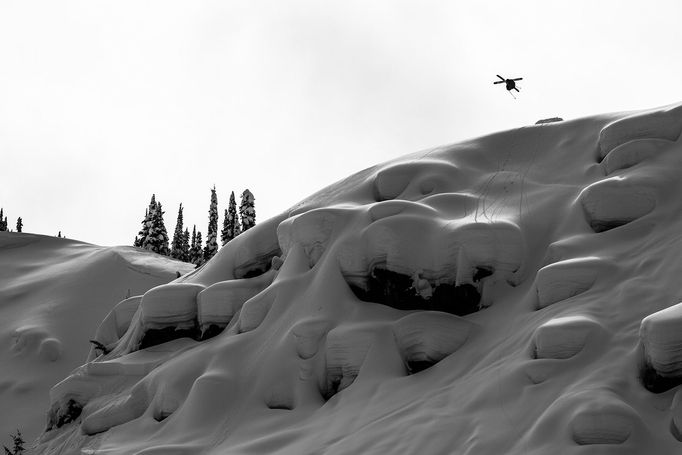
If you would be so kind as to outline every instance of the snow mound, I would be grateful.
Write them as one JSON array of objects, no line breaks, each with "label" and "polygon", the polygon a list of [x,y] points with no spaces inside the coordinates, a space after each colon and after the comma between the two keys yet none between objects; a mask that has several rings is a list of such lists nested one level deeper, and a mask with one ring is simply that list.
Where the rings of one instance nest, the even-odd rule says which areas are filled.
[{"label": "snow mound", "polygon": [[[113,346],[128,328],[126,320],[132,313],[123,310],[123,303],[114,315],[105,317],[123,296],[143,293],[153,287],[176,279],[177,272],[188,273],[193,266],[130,247],[101,247],[73,240],[26,233],[0,232],[0,333],[0,388],[0,406],[14,411],[0,415],[0,428],[8,430],[0,433],[0,444],[10,446],[9,429],[19,428],[27,441],[34,439],[46,428],[45,412],[50,388],[67,376],[87,358],[93,359],[97,356],[88,340],[95,339]],[[55,423],[69,419],[67,412],[57,417]],[[68,411],[66,401],[62,407]]]},{"label": "snow mound", "polygon": [[650,391],[661,392],[682,384],[682,303],[677,304],[648,316],[642,320],[640,328],[640,337],[643,348],[644,360],[644,369],[643,376],[644,384]]},{"label": "snow mound", "polygon": [[547,265],[538,271],[536,278],[536,289],[538,300],[538,308],[544,308],[555,303],[565,300],[585,292],[591,288],[599,275],[609,270],[611,264],[606,260],[596,257],[585,257],[564,260]]},{"label": "snow mound", "polygon": [[644,163],[655,158],[672,147],[670,141],[655,139],[636,139],[625,143],[618,146],[609,152],[601,163],[607,176],[619,170],[632,167],[640,163]]},{"label": "snow mound", "polygon": [[[281,215],[261,223],[229,242],[204,267],[120,304],[105,319],[96,335],[109,352],[98,352],[53,389],[49,403],[51,425],[38,442],[36,453],[272,453],[376,454],[393,453],[541,454],[552,453],[678,453],[681,439],[679,308],[669,303],[679,301],[681,194],[682,145],[679,141],[680,105],[639,113],[624,113],[531,126],[419,152],[360,172],[323,189]],[[44,339],[62,337],[48,330]]]},{"label": "snow mound", "polygon": [[584,349],[588,341],[588,338],[593,337],[604,329],[599,322],[584,316],[568,316],[552,319],[542,324],[534,333],[534,357],[540,359],[567,359],[574,356]]},{"label": "snow mound", "polygon": [[676,142],[682,131],[682,106],[674,105],[665,108],[647,111],[630,115],[610,123],[603,128],[599,135],[599,141],[600,159],[602,159],[611,151],[622,144],[637,139],[659,139]]},{"label": "snow mound", "polygon": [[590,226],[595,232],[603,232],[624,225],[644,216],[653,210],[656,206],[657,197],[653,186],[645,181],[637,181],[632,178],[612,177],[593,184],[584,189],[579,196],[585,215]]}]

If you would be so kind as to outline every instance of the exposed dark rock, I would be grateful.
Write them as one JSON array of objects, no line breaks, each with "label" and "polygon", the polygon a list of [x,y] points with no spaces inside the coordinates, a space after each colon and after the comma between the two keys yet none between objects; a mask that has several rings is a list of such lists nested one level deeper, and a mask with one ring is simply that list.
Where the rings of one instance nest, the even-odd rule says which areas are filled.
[{"label": "exposed dark rock", "polygon": [[48,422],[46,431],[50,431],[54,429],[59,428],[78,419],[82,412],[83,405],[77,402],[73,399],[69,399],[66,403],[60,402],[54,404],[51,409],[48,415]]}]

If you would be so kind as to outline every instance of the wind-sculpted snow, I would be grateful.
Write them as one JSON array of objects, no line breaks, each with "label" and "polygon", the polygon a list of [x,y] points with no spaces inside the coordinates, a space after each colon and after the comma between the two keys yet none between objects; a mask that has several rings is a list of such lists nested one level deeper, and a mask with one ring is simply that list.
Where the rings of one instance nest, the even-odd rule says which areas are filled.
[{"label": "wind-sculpted snow", "polygon": [[192,273],[119,304],[101,324],[96,336],[107,351],[93,349],[89,361],[54,388],[50,398],[50,428],[42,437],[36,453],[127,453],[414,454],[678,453],[682,447],[682,356],[678,308],[682,219],[682,181],[681,108],[677,106],[637,113],[628,113],[536,125],[417,153],[367,169],[325,188],[279,216],[259,224],[228,243],[211,261]]},{"label": "wind-sculpted snow", "polygon": [[654,392],[661,392],[682,384],[682,303],[677,304],[643,318],[640,329],[640,334],[643,350],[643,371],[642,375],[645,387]]}]

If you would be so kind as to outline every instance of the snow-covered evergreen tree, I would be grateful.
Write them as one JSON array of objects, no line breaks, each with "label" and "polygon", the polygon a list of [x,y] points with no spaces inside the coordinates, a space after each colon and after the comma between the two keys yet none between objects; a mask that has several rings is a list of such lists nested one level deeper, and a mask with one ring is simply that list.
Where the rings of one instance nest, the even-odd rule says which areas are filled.
[{"label": "snow-covered evergreen tree", "polygon": [[168,256],[170,252],[169,247],[169,240],[163,219],[162,203],[156,201],[155,195],[152,195],[148,209],[146,210],[145,217],[142,223],[142,227],[135,240],[134,245],[154,252],[160,254]]},{"label": "snow-covered evergreen tree", "polygon": [[0,231],[7,231],[8,229],[7,222],[7,218],[8,217],[4,216],[4,212],[3,208],[0,208]]},{"label": "snow-covered evergreen tree", "polygon": [[183,208],[181,203],[179,207],[176,224],[171,245],[171,251],[170,256],[173,258],[185,261],[184,257],[183,244],[185,237],[183,226]]},{"label": "snow-covered evergreen tree", "polygon": [[256,225],[255,203],[255,199],[252,193],[247,189],[241,194],[241,202],[239,210],[241,221],[242,233]]},{"label": "snow-covered evergreen tree", "polygon": [[199,266],[204,263],[203,254],[202,244],[203,244],[201,232],[196,232],[196,226],[194,226],[193,234],[193,238],[192,245],[190,249],[189,262]]},{"label": "snow-covered evergreen tree", "polygon": [[142,223],[142,227],[139,232],[134,242],[134,246],[142,248],[145,240],[149,234],[151,211],[155,210],[156,204],[155,194],[153,194],[148,207],[145,211],[145,215]]},{"label": "snow-covered evergreen tree", "polygon": [[22,232],[23,225],[23,221],[21,217],[18,217],[16,227],[16,231],[18,232]]},{"label": "snow-covered evergreen tree", "polygon": [[206,244],[203,251],[204,261],[210,260],[218,251],[217,237],[218,231],[218,204],[215,186],[211,190],[211,200],[209,210],[209,220],[207,232]]},{"label": "snow-covered evergreen tree", "polygon": [[163,217],[164,213],[162,209],[162,204],[158,201],[155,208],[150,215],[150,220],[149,233],[143,242],[142,247],[162,255],[168,256],[170,254],[168,234],[164,222]]},{"label": "snow-covered evergreen tree", "polygon": [[234,192],[231,192],[228,208],[225,212],[223,227],[221,234],[222,247],[225,245],[231,240],[241,233]]},{"label": "snow-covered evergreen tree", "polygon": [[[191,262],[189,261],[190,255],[190,234],[188,228],[185,228],[185,232],[184,230],[182,245],[181,243],[182,256],[181,260],[185,262]],[[196,239],[193,240],[196,241]]]}]

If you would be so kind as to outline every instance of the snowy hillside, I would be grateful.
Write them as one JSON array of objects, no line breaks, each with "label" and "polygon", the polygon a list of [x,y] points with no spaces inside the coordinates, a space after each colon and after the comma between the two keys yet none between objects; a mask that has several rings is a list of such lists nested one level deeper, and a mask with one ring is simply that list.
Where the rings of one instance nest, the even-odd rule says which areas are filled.
[{"label": "snowy hillside", "polygon": [[[168,454],[489,454],[676,453],[682,450],[682,265],[682,180],[681,105],[633,113],[622,113],[530,126],[416,153],[358,173],[315,194],[286,213],[262,223],[238,237],[200,270],[120,303],[102,322],[95,335],[111,352],[90,359],[51,390],[48,429],[41,437],[37,453]],[[88,289],[89,277],[70,284]]]},{"label": "snowy hillside", "polygon": [[19,428],[27,441],[36,438],[45,429],[46,417],[45,407],[49,400],[49,389],[83,362],[91,348],[89,341],[94,336],[97,325],[115,304],[129,293],[135,295],[176,278],[176,270],[186,274],[192,266],[128,247],[104,248],[67,239],[20,233],[0,232],[0,342],[3,347],[0,351],[0,407],[5,411],[0,414],[0,444],[10,445],[9,434]]}]

